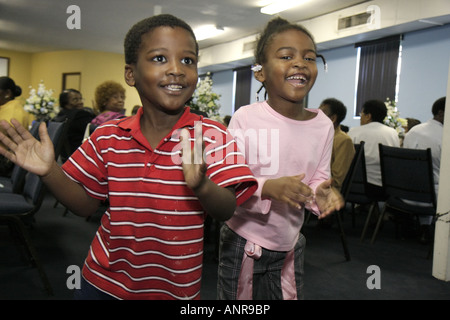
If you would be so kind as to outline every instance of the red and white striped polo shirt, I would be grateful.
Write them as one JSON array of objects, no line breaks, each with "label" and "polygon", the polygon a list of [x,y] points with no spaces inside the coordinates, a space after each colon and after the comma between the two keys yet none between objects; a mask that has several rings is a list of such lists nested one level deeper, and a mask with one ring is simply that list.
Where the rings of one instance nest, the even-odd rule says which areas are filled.
[{"label": "red and white striped polo shirt", "polygon": [[237,203],[241,204],[256,190],[257,184],[234,140],[223,125],[215,121],[190,113],[187,107],[173,131],[153,150],[139,128],[142,108],[136,116],[109,122],[96,129],[89,139],[79,148],[63,166],[64,171],[74,180],[82,184],[90,196],[103,200],[109,199],[109,208],[101,219],[101,224],[92,243],[83,270],[85,279],[99,289],[121,299],[200,299],[200,293],[202,268],[204,212],[198,199],[185,183],[179,152],[179,129],[187,127],[194,139],[194,122],[202,120],[203,136],[208,167],[206,175],[214,182],[221,187],[235,186]]}]

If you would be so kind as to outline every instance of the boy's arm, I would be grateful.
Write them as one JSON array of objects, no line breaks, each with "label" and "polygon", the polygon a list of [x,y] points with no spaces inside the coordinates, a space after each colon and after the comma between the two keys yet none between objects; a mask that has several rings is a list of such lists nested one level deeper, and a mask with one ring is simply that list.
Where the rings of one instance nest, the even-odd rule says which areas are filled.
[{"label": "boy's arm", "polygon": [[52,167],[49,173],[40,177],[49,190],[61,204],[65,206],[73,213],[83,217],[87,217],[95,213],[100,204],[101,201],[88,195],[84,188],[78,183],[69,178],[55,161],[53,163]]},{"label": "boy's arm", "polygon": [[224,188],[219,186],[213,182],[205,176],[203,181],[198,187],[193,190],[203,207],[205,211],[215,219],[219,221],[223,221],[227,220],[231,218],[235,210],[236,206],[236,199],[234,191],[234,188],[230,187]]},{"label": "boy's arm", "polygon": [[217,185],[206,176],[206,164],[203,158],[203,149],[202,127],[200,123],[195,126],[195,138],[193,152],[192,152],[189,132],[184,128],[181,133],[182,161],[183,171],[187,185],[195,194],[198,198],[204,210],[214,218],[220,221],[228,220],[233,214],[236,207],[236,198],[233,187],[224,188]]}]

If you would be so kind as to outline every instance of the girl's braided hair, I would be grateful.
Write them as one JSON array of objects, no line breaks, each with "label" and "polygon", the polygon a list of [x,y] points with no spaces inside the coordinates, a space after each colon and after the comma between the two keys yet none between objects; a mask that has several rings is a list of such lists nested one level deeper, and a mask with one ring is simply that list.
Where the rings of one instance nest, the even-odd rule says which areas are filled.
[{"label": "girl's braided hair", "polygon": [[314,45],[314,48],[317,52],[316,44],[312,35],[307,29],[300,25],[291,23],[288,21],[280,17],[276,17],[269,21],[266,27],[259,37],[257,43],[254,54],[255,58],[255,63],[260,64],[264,63],[266,60],[265,50],[267,48],[274,36],[287,30],[293,29],[300,31],[304,33],[309,37],[310,37]]}]

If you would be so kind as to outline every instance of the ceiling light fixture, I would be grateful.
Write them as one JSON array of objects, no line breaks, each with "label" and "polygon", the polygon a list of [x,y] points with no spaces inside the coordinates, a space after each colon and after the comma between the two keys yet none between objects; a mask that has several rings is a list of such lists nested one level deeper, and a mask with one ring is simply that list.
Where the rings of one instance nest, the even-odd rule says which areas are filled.
[{"label": "ceiling light fixture", "polygon": [[225,31],[223,27],[218,27],[214,25],[205,25],[198,28],[194,29],[194,33],[196,37],[197,41],[199,41],[217,36]]},{"label": "ceiling light fixture", "polygon": [[308,2],[310,0],[277,0],[279,1],[275,1],[270,4],[265,6],[260,9],[260,12],[266,14],[271,15],[287,10],[304,3]]}]

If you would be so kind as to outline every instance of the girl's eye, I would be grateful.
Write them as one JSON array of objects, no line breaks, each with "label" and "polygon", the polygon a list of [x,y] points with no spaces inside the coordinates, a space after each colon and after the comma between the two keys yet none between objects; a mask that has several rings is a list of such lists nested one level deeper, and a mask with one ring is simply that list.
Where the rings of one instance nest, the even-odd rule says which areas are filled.
[{"label": "girl's eye", "polygon": [[315,62],[316,61],[316,57],[305,57],[304,59],[309,62]]},{"label": "girl's eye", "polygon": [[293,58],[290,56],[282,56],[281,59],[285,60],[289,60]]},{"label": "girl's eye", "polygon": [[164,56],[160,55],[156,56],[152,59],[152,60],[156,62],[166,62],[166,60]]}]

